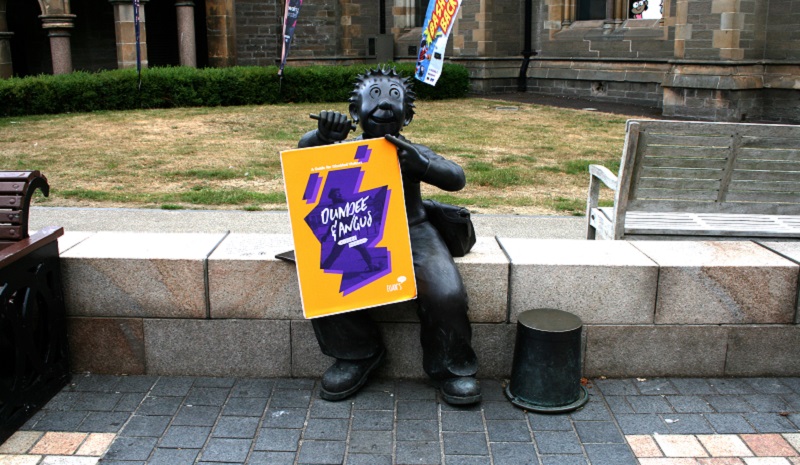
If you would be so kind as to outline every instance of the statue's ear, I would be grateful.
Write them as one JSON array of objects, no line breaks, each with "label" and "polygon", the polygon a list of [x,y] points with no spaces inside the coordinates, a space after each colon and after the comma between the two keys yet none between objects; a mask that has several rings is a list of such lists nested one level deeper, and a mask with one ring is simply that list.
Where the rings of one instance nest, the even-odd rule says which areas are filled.
[{"label": "statue's ear", "polygon": [[351,119],[357,124],[358,122],[359,124],[359,111],[358,113],[359,107],[357,101],[351,101],[349,105],[349,111]]},{"label": "statue's ear", "polygon": [[409,108],[407,108],[405,112],[405,115],[404,126],[408,126],[413,119],[414,115],[414,113],[413,109]]}]

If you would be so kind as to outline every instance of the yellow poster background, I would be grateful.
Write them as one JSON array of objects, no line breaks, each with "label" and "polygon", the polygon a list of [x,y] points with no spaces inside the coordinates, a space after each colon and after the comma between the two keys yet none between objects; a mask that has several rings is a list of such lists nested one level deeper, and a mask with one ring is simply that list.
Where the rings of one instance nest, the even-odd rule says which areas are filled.
[{"label": "yellow poster background", "polygon": [[[280,153],[293,238],[304,317],[313,318],[409,300],[417,297],[401,174],[395,146],[383,138],[343,143],[311,148],[288,150]],[[362,170],[359,193],[388,186],[388,205],[385,213],[382,238],[374,246],[388,249],[390,259],[387,273],[350,292],[341,292],[343,274],[322,270],[322,248],[320,240],[305,219],[324,199],[323,193],[328,179],[342,175],[332,172],[355,169]],[[308,202],[304,197],[308,197],[310,179],[318,179],[319,183]],[[365,153],[365,145],[370,152],[367,160],[356,158]]]}]

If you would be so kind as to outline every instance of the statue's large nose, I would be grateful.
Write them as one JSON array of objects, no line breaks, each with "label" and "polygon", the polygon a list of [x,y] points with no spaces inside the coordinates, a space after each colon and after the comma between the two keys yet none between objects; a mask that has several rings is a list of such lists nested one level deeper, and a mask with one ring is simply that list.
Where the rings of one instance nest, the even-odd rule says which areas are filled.
[{"label": "statue's large nose", "polygon": [[391,110],[392,108],[392,103],[387,100],[383,100],[378,104],[378,108],[382,110]]}]

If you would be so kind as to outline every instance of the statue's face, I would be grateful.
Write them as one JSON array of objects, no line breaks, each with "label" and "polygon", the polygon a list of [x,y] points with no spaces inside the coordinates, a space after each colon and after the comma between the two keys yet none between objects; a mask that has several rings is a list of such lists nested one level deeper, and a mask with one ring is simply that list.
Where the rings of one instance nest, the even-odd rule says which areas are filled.
[{"label": "statue's face", "polygon": [[351,117],[358,122],[367,137],[382,137],[388,134],[398,135],[401,130],[410,120],[406,121],[405,100],[405,90],[401,81],[394,77],[386,76],[368,78],[357,90],[358,94],[356,100],[351,103],[350,109]]}]

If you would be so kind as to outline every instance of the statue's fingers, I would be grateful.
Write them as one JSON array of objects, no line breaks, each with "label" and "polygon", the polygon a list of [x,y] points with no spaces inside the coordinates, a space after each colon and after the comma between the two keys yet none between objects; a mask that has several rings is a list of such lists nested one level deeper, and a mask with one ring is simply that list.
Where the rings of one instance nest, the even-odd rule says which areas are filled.
[{"label": "statue's fingers", "polygon": [[385,135],[385,138],[399,148],[407,150],[415,150],[412,144],[393,135]]}]

